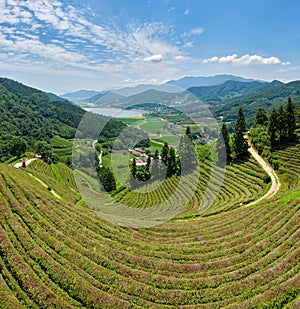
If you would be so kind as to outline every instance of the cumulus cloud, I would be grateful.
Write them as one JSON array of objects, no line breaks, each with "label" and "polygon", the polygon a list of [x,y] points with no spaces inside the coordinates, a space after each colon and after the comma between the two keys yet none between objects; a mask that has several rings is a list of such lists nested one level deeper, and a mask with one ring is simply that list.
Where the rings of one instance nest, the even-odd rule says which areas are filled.
[{"label": "cumulus cloud", "polygon": [[238,65],[273,65],[277,64],[286,65],[291,63],[289,62],[283,62],[278,58],[273,56],[269,57],[263,57],[259,55],[252,55],[246,54],[240,57],[236,54],[220,57],[215,56],[204,60],[202,62],[206,64],[209,63],[231,64]]},{"label": "cumulus cloud", "polygon": [[159,54],[155,54],[157,55],[148,56],[150,57],[145,57],[143,60],[147,62],[155,62],[153,63],[161,62],[163,59],[163,55]]}]

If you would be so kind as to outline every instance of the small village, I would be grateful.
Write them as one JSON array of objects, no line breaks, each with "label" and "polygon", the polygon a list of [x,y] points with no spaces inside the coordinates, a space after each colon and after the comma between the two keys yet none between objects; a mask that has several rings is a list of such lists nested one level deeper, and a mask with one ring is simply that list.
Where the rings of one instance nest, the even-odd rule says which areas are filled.
[{"label": "small village", "polygon": [[145,149],[142,147],[138,147],[140,148],[128,149],[129,151],[133,156],[133,159],[132,157],[131,161],[135,160],[136,162],[136,166],[142,166],[147,165],[147,160],[148,156]]}]

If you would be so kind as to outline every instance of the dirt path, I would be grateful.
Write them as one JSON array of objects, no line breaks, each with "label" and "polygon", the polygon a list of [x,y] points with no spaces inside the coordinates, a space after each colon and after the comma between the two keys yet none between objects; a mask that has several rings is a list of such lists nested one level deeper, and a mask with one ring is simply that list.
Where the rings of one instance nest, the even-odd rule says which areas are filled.
[{"label": "dirt path", "polygon": [[140,126],[146,124],[147,120],[147,118],[145,117],[142,122],[136,125],[136,128],[140,130],[141,130]]},{"label": "dirt path", "polygon": [[266,199],[268,199],[274,196],[279,190],[281,185],[278,177],[275,172],[266,162],[257,152],[251,145],[248,150],[251,154],[262,167],[267,173],[270,176],[272,184],[268,192],[264,195],[258,199],[245,205],[246,206],[251,206],[257,204]]},{"label": "dirt path", "polygon": [[[26,160],[26,166],[27,166],[32,162],[36,160],[37,160],[37,158],[34,158]],[[13,166],[16,168],[21,168],[22,166],[22,162],[18,162],[20,163],[17,163]]]},{"label": "dirt path", "polygon": [[[33,175],[29,173],[29,175],[39,182],[41,185],[48,189],[49,187],[41,180]],[[50,191],[52,195],[53,195],[59,199],[61,199],[61,198],[52,188]]]},{"label": "dirt path", "polygon": [[99,166],[102,167],[102,150],[98,156],[99,162]]},{"label": "dirt path", "polygon": [[[43,181],[38,178],[34,176],[30,173],[27,173],[36,180],[43,186],[46,188],[48,188],[48,187]],[[37,160],[37,158],[34,158],[26,160],[26,167],[32,162],[36,160]],[[61,199],[61,198],[52,188],[50,191],[52,195],[53,195],[59,199]],[[16,168],[21,168],[22,166],[22,162],[18,163],[17,163],[13,166]]]}]

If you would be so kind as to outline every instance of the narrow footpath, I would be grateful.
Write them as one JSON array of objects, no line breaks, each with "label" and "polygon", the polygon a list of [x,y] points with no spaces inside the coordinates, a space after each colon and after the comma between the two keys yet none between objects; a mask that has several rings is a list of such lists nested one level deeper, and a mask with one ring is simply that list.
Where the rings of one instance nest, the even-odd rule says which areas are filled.
[{"label": "narrow footpath", "polygon": [[[43,186],[46,188],[50,187],[41,180],[30,173],[28,173],[28,174],[41,184]],[[59,199],[61,199],[61,198],[52,188],[50,191],[52,195]],[[38,159],[36,158],[32,158],[27,160],[26,161],[26,166],[27,166],[34,161]],[[14,167],[17,168],[21,168],[22,166],[22,162],[14,164]]]}]

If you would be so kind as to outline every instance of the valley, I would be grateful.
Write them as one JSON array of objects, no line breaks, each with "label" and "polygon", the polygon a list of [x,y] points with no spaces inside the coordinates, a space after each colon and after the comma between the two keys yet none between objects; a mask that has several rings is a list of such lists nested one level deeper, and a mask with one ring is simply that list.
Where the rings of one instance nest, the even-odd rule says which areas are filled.
[{"label": "valley", "polygon": [[[299,239],[300,134],[299,103],[296,93],[291,99],[279,96],[268,101],[276,110],[257,110],[252,118],[240,108],[238,114],[229,108],[230,121],[202,117],[194,123],[171,106],[167,107],[168,112],[151,111],[140,118],[112,118],[85,112],[79,107],[67,101],[52,101],[36,90],[12,81],[4,80],[7,87],[2,88],[2,119],[10,123],[10,127],[2,131],[2,152],[0,173],[0,308],[226,308],[298,308],[300,304]],[[140,182],[134,188],[132,159],[136,157],[128,151],[129,146],[136,151],[148,151],[150,178]],[[36,134],[39,123],[31,123],[31,130],[26,134],[31,113],[45,119],[47,129]],[[280,121],[282,115],[286,115],[283,129],[271,123]],[[169,173],[162,177],[155,177],[156,169]],[[27,112],[26,117],[18,113],[25,107]],[[239,100],[250,100],[245,92]],[[28,161],[25,169],[21,162],[25,157]],[[175,172],[171,172],[172,162],[176,162]],[[260,92],[251,95],[257,100]],[[196,158],[197,165],[188,165]],[[168,153],[163,151],[168,143]]]}]

